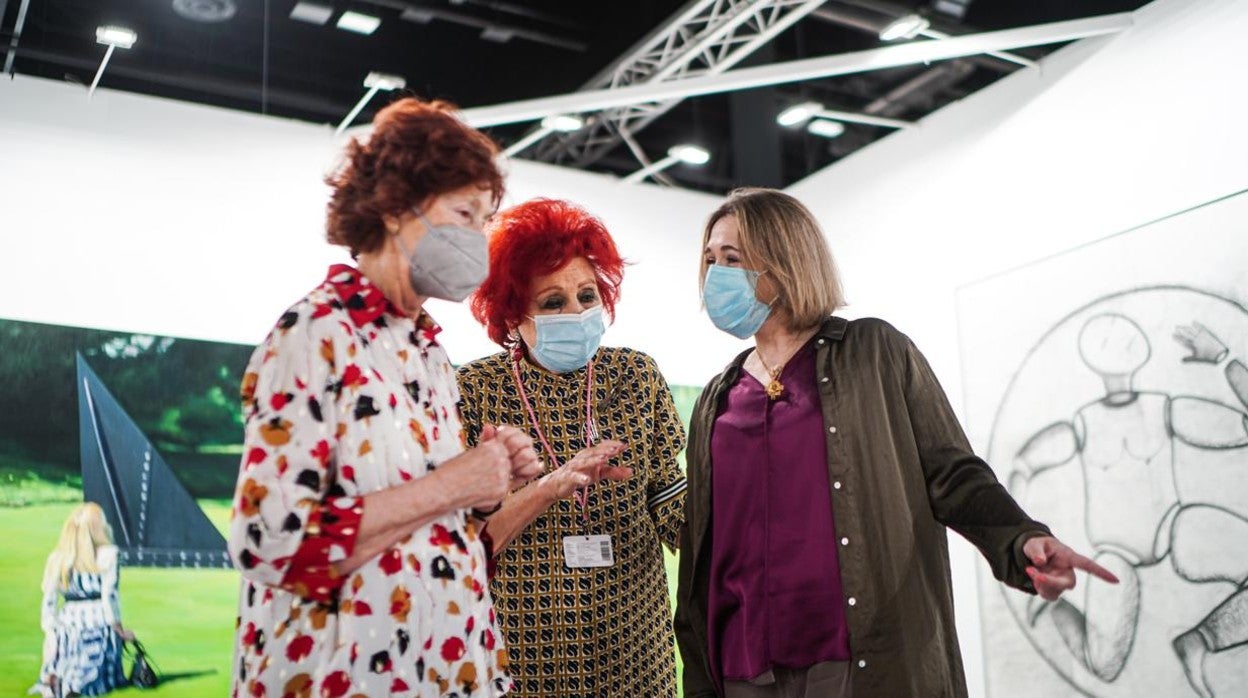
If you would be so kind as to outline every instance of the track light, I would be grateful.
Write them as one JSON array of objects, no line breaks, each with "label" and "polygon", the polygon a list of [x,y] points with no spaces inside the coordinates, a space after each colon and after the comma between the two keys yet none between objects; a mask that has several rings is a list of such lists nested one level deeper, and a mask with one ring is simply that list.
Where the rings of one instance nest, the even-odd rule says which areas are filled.
[{"label": "track light", "polygon": [[88,96],[91,97],[98,85],[114,51],[118,48],[125,49],[130,49],[137,40],[137,34],[132,30],[122,27],[110,25],[96,27],[96,43],[108,46],[88,91]]},{"label": "track light", "polygon": [[[817,102],[810,101],[793,105],[781,111],[776,120],[779,125],[789,128],[798,128],[813,118],[850,123],[858,123],[891,128],[907,128],[914,125],[910,122],[864,114],[831,110],[826,109],[823,105]],[[820,126],[815,128],[830,129],[830,127]]]},{"label": "track light", "polygon": [[845,129],[844,125],[840,122],[824,119],[813,119],[807,126],[807,131],[812,134],[830,139],[836,138],[840,136],[844,133]]},{"label": "track light", "polygon": [[541,122],[542,127],[551,131],[570,132],[580,130],[584,125],[584,119],[580,115],[572,114],[558,114],[545,117]]},{"label": "track light", "polygon": [[377,92],[401,89],[405,87],[405,81],[403,77],[374,71],[369,73],[364,79],[363,86],[369,89],[338,126],[335,131],[336,135],[341,134]]},{"label": "track light", "polygon": [[823,105],[817,102],[803,102],[789,107],[785,109],[778,115],[776,120],[778,125],[791,128],[798,126],[820,113],[823,109]]},{"label": "track light", "polygon": [[637,183],[652,175],[662,171],[678,163],[683,163],[693,165],[702,165],[710,161],[710,154],[706,149],[696,145],[688,144],[679,144],[669,149],[667,157],[653,163],[625,177],[622,181],[626,183]]},{"label": "track light", "polygon": [[920,15],[913,13],[897,18],[880,30],[879,37],[881,41],[892,41],[902,39],[912,39],[919,35],[930,27],[930,21]]}]

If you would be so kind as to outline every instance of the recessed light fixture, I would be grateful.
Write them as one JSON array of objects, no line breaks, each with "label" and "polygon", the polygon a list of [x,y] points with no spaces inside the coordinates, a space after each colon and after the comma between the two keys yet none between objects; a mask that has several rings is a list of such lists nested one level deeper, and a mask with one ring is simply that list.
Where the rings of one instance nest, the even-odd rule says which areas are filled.
[{"label": "recessed light fixture", "polygon": [[911,13],[893,20],[880,31],[879,38],[883,41],[892,41],[900,39],[912,39],[930,27],[930,21],[920,15]]},{"label": "recessed light fixture", "polygon": [[370,35],[378,28],[381,22],[380,18],[370,15],[350,11],[346,11],[338,19],[336,26],[341,29],[365,35]]},{"label": "recessed light fixture", "polygon": [[844,133],[845,129],[844,125],[840,122],[824,119],[813,119],[807,126],[807,131],[812,134],[830,139],[836,138],[840,136]]},{"label": "recessed light fixture", "polygon": [[296,20],[318,25],[326,25],[333,14],[333,7],[328,5],[301,0],[291,9],[290,18]]}]

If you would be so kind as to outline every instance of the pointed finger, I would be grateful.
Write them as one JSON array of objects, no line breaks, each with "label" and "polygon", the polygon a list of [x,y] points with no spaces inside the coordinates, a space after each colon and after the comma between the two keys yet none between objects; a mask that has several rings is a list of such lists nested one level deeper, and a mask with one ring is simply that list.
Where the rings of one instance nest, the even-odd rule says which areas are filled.
[{"label": "pointed finger", "polygon": [[1105,581],[1116,584],[1120,581],[1112,572],[1094,561],[1082,555],[1073,552],[1071,562],[1072,567],[1080,569]]}]

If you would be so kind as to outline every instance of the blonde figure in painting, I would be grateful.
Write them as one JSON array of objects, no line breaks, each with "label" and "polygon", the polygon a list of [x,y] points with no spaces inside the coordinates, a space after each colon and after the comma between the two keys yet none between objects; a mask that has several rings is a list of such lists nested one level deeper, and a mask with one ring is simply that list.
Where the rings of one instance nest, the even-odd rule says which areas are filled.
[{"label": "blonde figure in painting", "polygon": [[49,697],[102,695],[127,684],[122,665],[122,649],[125,641],[133,638],[133,634],[121,625],[118,592],[119,585],[118,548],[113,544],[111,531],[98,504],[87,502],[75,508],[64,522],[57,546],[48,556],[42,583],[41,625],[45,636],[40,682],[29,692]]}]

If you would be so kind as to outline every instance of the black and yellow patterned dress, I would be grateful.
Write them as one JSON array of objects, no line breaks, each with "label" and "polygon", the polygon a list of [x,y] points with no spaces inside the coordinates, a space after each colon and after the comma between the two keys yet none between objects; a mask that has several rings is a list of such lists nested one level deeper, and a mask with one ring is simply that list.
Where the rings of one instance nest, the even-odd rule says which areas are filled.
[{"label": "black and yellow patterned dress", "polygon": [[[516,695],[547,698],[557,696],[663,697],[676,695],[672,619],[661,542],[674,549],[682,517],[686,483],[677,458],[685,443],[685,433],[666,383],[652,358],[636,350],[601,347],[594,358],[593,414],[599,438],[624,441],[629,448],[611,463],[635,469],[631,479],[600,483],[588,491],[588,523],[583,524],[572,497],[558,502],[516,537],[499,555],[491,589],[507,644]],[[510,356],[505,351],[460,368],[461,410],[470,443],[474,444],[483,423],[526,427],[548,469],[563,463],[587,445],[584,432],[587,368],[558,376],[522,360],[519,374],[546,440],[556,454],[546,455],[516,387]],[[571,569],[563,564],[563,536],[610,534],[616,563],[611,567]]]}]

